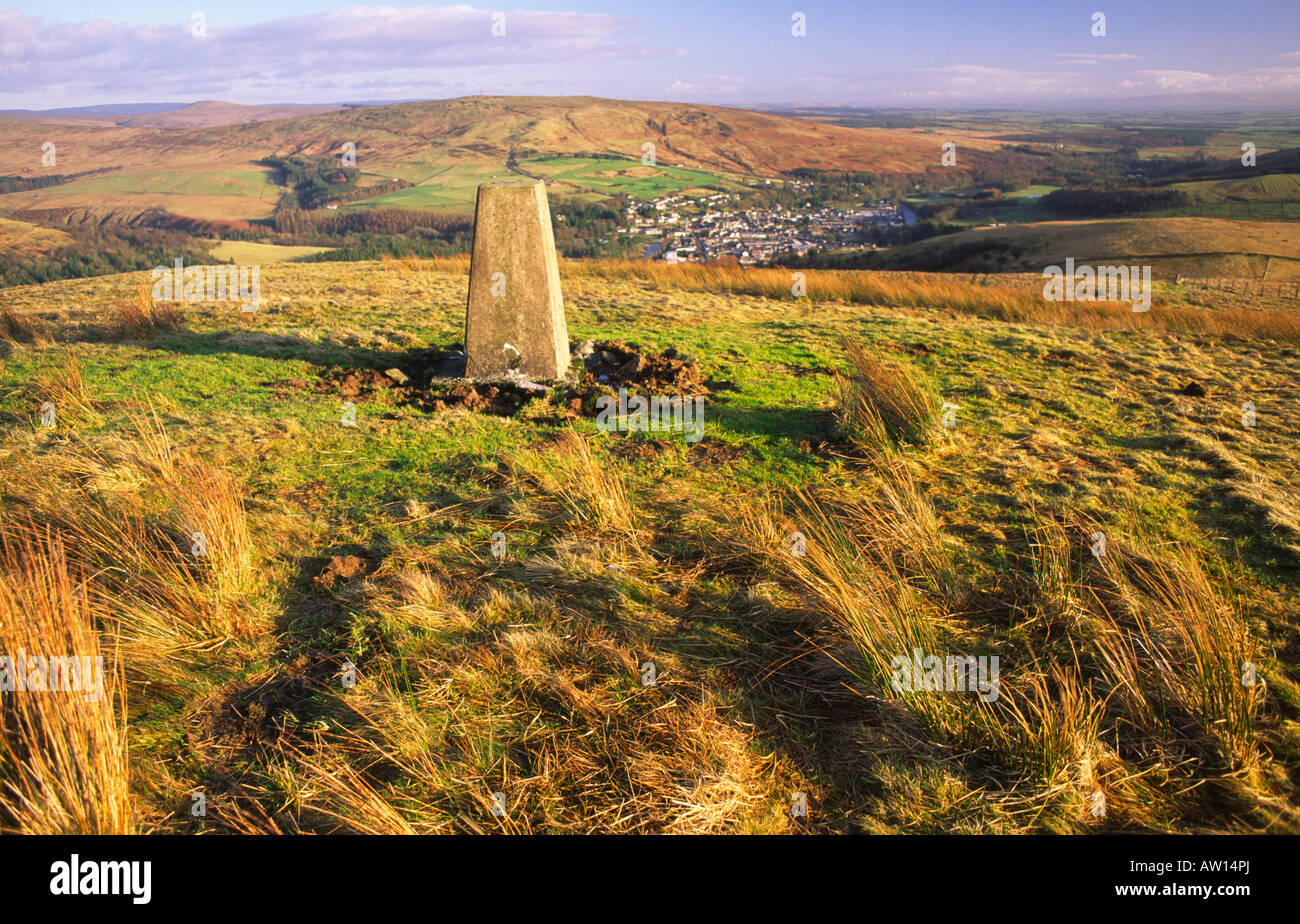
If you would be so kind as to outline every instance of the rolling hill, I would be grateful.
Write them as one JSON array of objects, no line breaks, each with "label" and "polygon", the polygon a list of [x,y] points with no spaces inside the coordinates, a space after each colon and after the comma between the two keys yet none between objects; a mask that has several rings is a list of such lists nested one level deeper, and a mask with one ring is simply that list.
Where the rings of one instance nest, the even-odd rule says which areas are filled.
[{"label": "rolling hill", "polygon": [[9,257],[20,257],[24,259],[31,259],[41,256],[67,244],[70,240],[69,235],[57,229],[49,228],[25,222],[0,218],[0,258]]},{"label": "rolling hill", "polygon": [[1038,271],[1072,256],[1078,264],[1117,263],[1151,265],[1155,276],[1170,279],[1178,275],[1264,277],[1270,280],[1300,279],[1300,227],[1290,222],[1253,222],[1208,218],[1153,218],[1145,217],[1082,221],[1049,221],[993,228],[981,228],[935,237],[886,251],[844,251],[817,256],[812,263],[827,267],[992,272]]},{"label": "rolling hill", "polygon": [[1274,174],[1231,180],[1217,180],[1183,183],[1175,185],[1189,194],[1196,203],[1217,203],[1227,201],[1300,201],[1300,174]]},{"label": "rolling hill", "polygon": [[28,110],[0,112],[0,120],[37,122],[46,124],[164,128],[200,128],[297,117],[343,109],[338,105],[287,104],[245,105],[213,100],[205,100],[183,105],[162,104],[116,107],[84,107],[68,110]]},{"label": "rolling hill", "polygon": [[[718,177],[776,176],[798,167],[868,171],[884,176],[911,176],[950,170],[955,178],[990,161],[997,145],[979,137],[957,138],[964,151],[959,169],[940,167],[940,138],[920,131],[835,126],[761,112],[674,103],[622,101],[589,97],[471,97],[450,100],[364,107],[320,114],[206,127],[185,127],[191,121],[231,116],[241,108],[215,102],[125,119],[114,125],[64,125],[20,120],[0,121],[0,153],[16,175],[26,177],[103,170],[111,172],[50,187],[0,196],[0,210],[83,208],[127,212],[158,208],[194,218],[235,220],[266,217],[281,193],[271,182],[271,170],[258,162],[269,155],[329,156],[354,143],[364,183],[400,179],[440,193],[416,204],[451,211],[469,211],[476,184],[507,171],[510,159],[591,153],[630,160],[638,168],[647,142],[654,144],[657,164],[664,169],[694,169]],[[53,141],[59,158],[55,168],[41,166],[42,145]]]}]

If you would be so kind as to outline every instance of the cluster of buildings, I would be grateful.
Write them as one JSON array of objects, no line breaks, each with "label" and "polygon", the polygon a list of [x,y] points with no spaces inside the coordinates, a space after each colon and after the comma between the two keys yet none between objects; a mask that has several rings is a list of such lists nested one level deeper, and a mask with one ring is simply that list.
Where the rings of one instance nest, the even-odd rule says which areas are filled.
[{"label": "cluster of buildings", "polygon": [[896,229],[904,226],[904,215],[897,205],[885,200],[851,209],[824,208],[771,208],[736,210],[727,205],[740,197],[733,193],[719,193],[704,197],[666,195],[627,209],[628,226],[617,229],[619,233],[645,237],[648,241],[643,257],[671,262],[704,261],[732,255],[742,263],[759,263],[790,255],[804,255],[810,250],[870,244],[876,228]]}]

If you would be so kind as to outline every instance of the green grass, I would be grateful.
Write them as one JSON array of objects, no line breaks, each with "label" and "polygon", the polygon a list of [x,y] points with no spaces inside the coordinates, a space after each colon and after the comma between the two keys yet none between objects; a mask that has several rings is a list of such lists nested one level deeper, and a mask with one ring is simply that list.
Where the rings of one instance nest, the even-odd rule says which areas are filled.
[{"label": "green grass", "polygon": [[528,172],[552,179],[559,186],[569,186],[580,191],[595,191],[611,195],[624,194],[643,199],[705,187],[714,187],[726,189],[739,188],[739,184],[719,174],[670,165],[661,159],[654,167],[644,167],[637,159],[621,160],[570,158],[534,158],[521,162],[521,167]]},{"label": "green grass", "polygon": [[[739,188],[735,181],[720,175],[704,171],[660,165],[649,171],[636,160],[611,160],[556,157],[520,161],[520,170],[553,180],[552,195],[584,199],[597,199],[619,194],[648,199],[661,195],[699,189],[703,187]],[[427,168],[396,170],[389,175],[416,182],[418,186],[347,204],[344,209],[383,207],[417,208],[456,213],[472,212],[478,186],[494,179],[504,180],[520,175],[507,168],[504,162],[480,161],[447,164],[440,159]],[[641,176],[644,171],[653,175]]]},{"label": "green grass", "polygon": [[442,212],[464,213],[473,211],[478,186],[496,179],[508,179],[511,175],[503,160],[500,164],[486,159],[460,163],[446,163],[440,160],[425,168],[396,170],[388,175],[415,182],[417,186],[346,204],[341,210],[351,210],[378,207],[396,207],[425,209]]},{"label": "green grass", "polygon": [[[569,475],[553,407],[513,417],[417,411],[382,394],[357,402],[357,427],[342,426],[340,396],[315,388],[334,366],[385,368],[462,337],[467,279],[442,263],[392,264],[268,264],[262,272],[263,309],[250,317],[224,305],[186,306],[183,329],[127,343],[91,335],[104,306],[134,293],[135,276],[71,281],[4,292],[6,308],[40,312],[74,350],[98,418],[52,434],[35,426],[43,372],[61,358],[56,350],[14,345],[2,361],[0,472],[94,446],[97,481],[133,490],[118,455],[132,401],[154,404],[179,452],[232,473],[243,483],[261,583],[249,606],[268,614],[265,637],[184,660],[188,694],[133,689],[132,758],[169,799],[200,782],[224,797],[287,806],[298,785],[276,776],[266,755],[234,759],[193,746],[183,723],[212,706],[202,697],[320,663],[322,690],[278,715],[307,755],[292,758],[310,806],[334,791],[312,762],[339,759],[343,751],[315,751],[295,729],[326,720],[331,734],[407,750],[402,764],[383,757],[369,780],[411,825],[449,831],[462,813],[490,827],[479,797],[500,787],[518,798],[509,823],[529,831],[602,830],[619,814],[630,830],[789,831],[789,792],[814,793],[813,831],[1084,831],[1094,827],[1071,783],[1040,777],[1033,744],[942,739],[949,714],[922,712],[937,746],[861,695],[846,639],[787,588],[779,558],[768,561],[735,522],[747,505],[798,491],[843,503],[873,495],[881,477],[834,436],[834,373],[849,371],[842,340],[863,342],[958,406],[956,425],[898,453],[938,520],[938,555],[948,556],[953,579],[926,585],[928,606],[943,606],[944,630],[974,650],[1001,652],[1010,679],[1087,644],[1035,584],[1028,536],[1049,518],[1098,524],[1119,542],[1138,524],[1197,553],[1251,624],[1278,643],[1264,668],[1277,695],[1258,732],[1278,757],[1257,775],[1239,778],[1207,756],[1153,786],[1148,802],[1105,822],[1113,830],[1262,827],[1273,805],[1295,800],[1283,776],[1295,747],[1297,665],[1284,653],[1295,640],[1300,545],[1285,531],[1300,470],[1300,419],[1293,410],[1295,347],[1135,330],[1098,331],[998,321],[944,312],[703,292],[568,272],[564,281],[570,339],[613,338],[692,353],[719,388],[706,404],[706,439],[694,448],[678,440],[629,459],[625,438],[575,420],[601,475],[627,492],[632,527],[585,512],[610,496]],[[363,552],[382,567],[373,577],[320,593],[310,583],[328,556]],[[328,659],[345,653],[362,665],[363,686],[346,695],[329,687]],[[666,687],[643,689],[635,668],[650,659],[663,669]],[[1233,421],[1243,399],[1256,401],[1261,426],[1249,432]],[[315,831],[339,826],[306,810],[294,823]],[[490,558],[491,534],[509,535],[509,560]],[[389,739],[348,712],[348,703],[392,732]],[[239,823],[214,813],[203,828],[239,830]],[[1209,391],[1203,399],[1180,394],[1192,379]],[[673,791],[678,780],[700,780],[703,790]],[[1128,770],[1153,767],[1125,751]],[[1239,802],[1200,791],[1247,793]],[[191,831],[183,816],[163,826]]]},{"label": "green grass", "polygon": [[[1011,202],[1016,204],[986,209],[980,216],[963,218],[956,216],[946,219],[947,223],[963,227],[988,226],[994,219],[1001,224],[1022,223],[1057,219],[1062,217],[1040,205],[1037,198],[1060,187],[1046,185],[1035,185],[1005,193],[998,201],[1002,203]],[[945,207],[958,206],[971,200],[943,194],[934,194],[920,197],[909,197],[903,200],[914,208],[921,204],[938,204]]]},{"label": "green grass", "polygon": [[1275,174],[1236,180],[1216,180],[1174,184],[1176,188],[1183,190],[1197,202],[1218,203],[1227,200],[1268,201],[1300,201],[1300,174]]},{"label": "green grass", "polygon": [[1033,196],[1042,196],[1054,191],[1060,187],[1049,185],[1043,185],[1032,185],[1004,193],[1004,197],[1018,199]]}]

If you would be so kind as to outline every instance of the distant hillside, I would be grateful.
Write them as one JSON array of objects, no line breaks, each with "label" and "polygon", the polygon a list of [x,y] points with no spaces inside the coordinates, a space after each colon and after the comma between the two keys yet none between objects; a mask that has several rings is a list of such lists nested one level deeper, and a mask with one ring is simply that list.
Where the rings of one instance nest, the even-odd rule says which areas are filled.
[{"label": "distant hillside", "polygon": [[133,127],[174,128],[208,128],[257,122],[295,118],[310,115],[340,111],[344,107],[331,105],[243,105],[219,101],[208,100],[199,102],[171,111],[144,114],[118,118],[117,125]]},{"label": "distant hillside", "polygon": [[0,111],[0,120],[40,122],[44,124],[122,126],[161,128],[202,128],[269,120],[290,118],[317,113],[337,111],[345,107],[334,105],[304,105],[290,104],[244,105],[218,101],[206,100],[190,104],[166,103],[115,106],[109,105],[47,110]]},{"label": "distant hillside", "polygon": [[[82,207],[123,212],[160,208],[189,217],[230,220],[266,217],[281,194],[261,160],[269,155],[333,156],[353,143],[363,185],[398,179],[439,192],[428,201],[441,210],[470,210],[477,184],[510,171],[512,159],[565,154],[601,154],[640,162],[646,142],[653,143],[656,163],[664,169],[690,168],[728,176],[776,176],[798,167],[866,171],[882,176],[905,177],[944,172],[954,180],[997,160],[988,140],[961,138],[960,168],[941,168],[939,137],[917,131],[836,126],[752,111],[673,103],[621,101],[588,97],[475,97],[348,109],[304,116],[285,110],[275,117],[229,125],[231,119],[268,115],[264,107],[239,107],[223,103],[201,103],[173,111],[120,118],[122,125],[64,125],[20,120],[0,123],[0,156],[14,175],[71,174],[107,168],[114,174],[0,197],[0,210]],[[40,154],[45,141],[54,141],[58,154],[57,169],[41,167]]]},{"label": "distant hillside", "polygon": [[1152,173],[1152,179],[1161,182],[1188,182],[1206,180],[1223,180],[1234,181],[1242,179],[1244,173],[1248,176],[1261,176],[1273,174],[1288,174],[1300,172],[1300,147],[1259,153],[1255,167],[1244,167],[1239,157],[1235,155],[1227,160],[1212,160],[1183,162],[1169,161],[1163,169]]},{"label": "distant hillside", "polygon": [[1239,221],[1207,218],[1152,218],[1146,217],[1088,221],[1056,221],[976,229],[935,237],[886,251],[843,251],[809,258],[810,265],[825,267],[970,272],[1034,272],[1072,257],[1079,264],[1119,263],[1152,266],[1155,276],[1169,279],[1177,275],[1261,277],[1267,271],[1268,280],[1300,279],[1300,224],[1288,222]]},{"label": "distant hillside", "polygon": [[408,161],[413,145],[435,145],[471,155],[508,155],[511,151],[550,154],[597,152],[640,159],[646,141],[656,144],[656,160],[768,176],[801,167],[863,170],[885,174],[920,174],[939,170],[939,142],[903,130],[842,128],[754,111],[675,103],[621,101],[589,97],[475,97],[450,100],[361,108],[284,125],[250,127],[244,134],[305,153],[325,153],[347,138],[357,144],[359,159],[368,151],[385,162]]},{"label": "distant hillside", "polygon": [[1240,179],[1210,180],[1176,184],[1181,189],[1188,193],[1196,203],[1219,203],[1229,201],[1287,201],[1300,203],[1300,173],[1256,176]]},{"label": "distant hillside", "polygon": [[11,258],[32,259],[46,254],[70,242],[70,236],[62,231],[25,222],[0,218],[0,258]]}]

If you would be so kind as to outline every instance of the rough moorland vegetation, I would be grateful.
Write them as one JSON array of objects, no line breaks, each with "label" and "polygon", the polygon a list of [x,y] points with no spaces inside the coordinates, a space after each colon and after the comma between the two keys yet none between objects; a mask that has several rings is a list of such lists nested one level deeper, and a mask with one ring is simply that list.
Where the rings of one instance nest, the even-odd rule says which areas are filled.
[{"label": "rough moorland vegetation", "polygon": [[[668,356],[705,392],[705,437],[599,431],[586,405],[553,391],[505,408],[484,399],[445,407],[417,400],[463,332],[465,260],[264,266],[259,311],[228,303],[152,305],[141,273],[9,289],[0,294],[0,650],[104,656],[103,696],[1,697],[0,828],[7,831],[441,832],[1294,831],[1298,828],[1300,528],[1295,308],[1164,284],[1147,314],[1041,303],[1040,281],[807,272],[805,296],[793,297],[790,273],[602,263],[563,264],[570,336]],[[949,691],[898,683],[899,660],[922,656],[998,659],[997,689]]]}]

